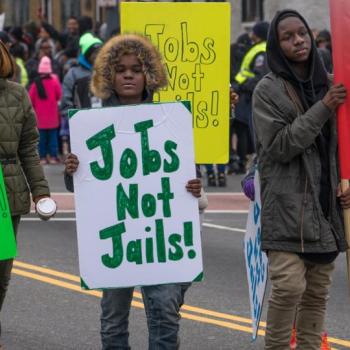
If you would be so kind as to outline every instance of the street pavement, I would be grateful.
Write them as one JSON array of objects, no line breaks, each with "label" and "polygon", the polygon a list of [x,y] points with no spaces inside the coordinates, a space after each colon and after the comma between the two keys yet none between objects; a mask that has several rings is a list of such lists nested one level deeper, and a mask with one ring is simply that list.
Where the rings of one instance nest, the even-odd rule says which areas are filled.
[{"label": "street pavement", "polygon": [[[100,299],[101,295],[100,291],[83,291],[80,287],[75,226],[74,201],[73,195],[66,192],[63,182],[63,166],[45,166],[45,171],[49,180],[51,189],[59,207],[59,212],[54,219],[48,222],[41,222],[34,213],[22,218],[19,233],[19,254],[14,266],[10,289],[1,316],[2,332],[2,342],[7,350],[100,349],[99,331]],[[209,206],[205,216],[203,237],[204,281],[193,284],[187,293],[185,303],[182,309],[181,332],[181,350],[214,350],[225,349],[244,350],[263,349],[263,338],[266,316],[266,300],[262,319],[260,335],[256,342],[251,342],[251,325],[247,284],[243,253],[243,239],[249,202],[239,193],[241,176],[229,175],[227,188],[208,188]],[[350,349],[350,296],[346,275],[346,260],[344,254],[337,259],[327,316],[326,327],[332,349]],[[147,349],[147,336],[146,321],[140,292],[136,289],[130,319],[130,341],[133,349]]]}]

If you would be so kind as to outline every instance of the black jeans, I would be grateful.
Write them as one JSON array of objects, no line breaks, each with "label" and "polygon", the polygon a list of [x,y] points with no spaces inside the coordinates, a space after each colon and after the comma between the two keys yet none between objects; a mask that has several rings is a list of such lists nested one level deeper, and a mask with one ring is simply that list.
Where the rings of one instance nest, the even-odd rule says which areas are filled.
[{"label": "black jeans", "polygon": [[254,153],[254,146],[253,144],[251,135],[249,125],[236,119],[235,119],[233,123],[233,129],[237,136],[237,155],[239,156],[241,164],[245,166],[246,162],[246,156],[249,154]]},{"label": "black jeans", "polygon": [[[8,287],[10,279],[12,267],[13,265],[13,259],[9,259],[7,260],[1,260],[0,263],[0,311],[1,311],[6,294]],[[12,216],[12,220],[15,237],[17,236],[17,231],[20,220],[20,216],[16,216]]]}]

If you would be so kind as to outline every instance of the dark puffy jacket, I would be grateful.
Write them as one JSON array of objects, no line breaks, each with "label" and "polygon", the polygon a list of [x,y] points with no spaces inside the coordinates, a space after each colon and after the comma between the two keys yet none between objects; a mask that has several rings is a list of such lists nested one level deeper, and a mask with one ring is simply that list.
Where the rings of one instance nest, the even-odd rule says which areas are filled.
[{"label": "dark puffy jacket", "polygon": [[[253,118],[256,136],[256,144],[259,162],[258,166],[261,184],[262,214],[262,248],[282,251],[314,253],[321,253],[347,250],[347,245],[344,234],[341,212],[336,197],[336,193],[339,180],[337,157],[337,144],[336,121],[335,115],[320,101],[316,103],[303,114],[299,113],[288,94],[282,79],[270,73],[259,82],[253,96]],[[330,171],[330,189],[329,218],[325,218],[319,201],[321,173],[321,164],[318,148],[315,141],[324,125],[329,119],[330,123],[329,157]]]},{"label": "dark puffy jacket", "polygon": [[1,79],[0,80],[0,161],[2,166],[11,215],[20,215],[28,213],[30,209],[30,191],[33,197],[44,195],[49,195],[49,188],[41,166],[37,148],[39,136],[36,124],[36,118],[30,101],[26,91],[23,87],[16,83]]}]

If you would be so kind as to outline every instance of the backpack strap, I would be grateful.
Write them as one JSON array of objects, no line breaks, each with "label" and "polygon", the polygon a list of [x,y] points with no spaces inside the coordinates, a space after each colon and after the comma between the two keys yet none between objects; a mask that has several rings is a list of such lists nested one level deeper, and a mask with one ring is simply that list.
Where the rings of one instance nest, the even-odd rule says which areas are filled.
[{"label": "backpack strap", "polygon": [[302,103],[300,98],[297,93],[295,89],[292,85],[291,83],[284,79],[282,79],[284,86],[288,96],[291,100],[292,101],[294,106],[296,109],[298,114],[302,114],[306,111],[305,110]]}]

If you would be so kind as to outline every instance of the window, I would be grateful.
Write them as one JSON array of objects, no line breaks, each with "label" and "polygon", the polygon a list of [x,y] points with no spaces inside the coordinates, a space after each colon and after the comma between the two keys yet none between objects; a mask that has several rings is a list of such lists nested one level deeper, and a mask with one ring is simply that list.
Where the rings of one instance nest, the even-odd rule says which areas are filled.
[{"label": "window", "polygon": [[5,22],[6,20],[6,25],[17,26],[22,25],[28,21],[29,19],[29,2],[25,0],[7,0],[6,3],[5,7],[6,11]]},{"label": "window", "polygon": [[52,4],[51,0],[41,0],[41,10],[43,15],[45,19],[48,23],[52,24]]},{"label": "window", "polygon": [[263,0],[242,0],[242,22],[255,22],[263,19]]},{"label": "window", "polygon": [[62,23],[64,27],[67,21],[70,16],[74,16],[78,18],[80,15],[80,1],[74,0],[66,0],[62,2],[61,7],[62,10],[61,15],[61,23]]}]

